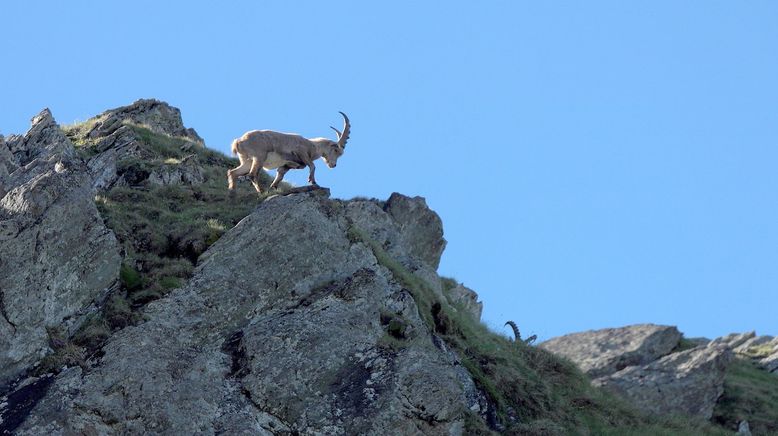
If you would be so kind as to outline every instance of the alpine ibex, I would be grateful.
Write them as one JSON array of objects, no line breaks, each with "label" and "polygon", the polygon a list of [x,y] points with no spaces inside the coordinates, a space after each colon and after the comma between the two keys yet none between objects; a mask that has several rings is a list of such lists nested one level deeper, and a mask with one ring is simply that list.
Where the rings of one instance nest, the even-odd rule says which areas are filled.
[{"label": "alpine ibex", "polygon": [[[514,342],[522,341],[521,335],[518,327],[514,321],[508,321],[503,325],[510,326],[513,331],[514,335]],[[530,345],[536,341],[538,335],[533,335],[523,340],[524,344]]]},{"label": "alpine ibex", "polygon": [[271,169],[277,169],[276,176],[270,186],[271,190],[276,188],[288,170],[293,169],[309,168],[308,182],[312,185],[316,185],[314,160],[322,158],[328,167],[332,168],[336,166],[338,158],[344,153],[344,149],[350,133],[350,122],[346,114],[340,112],[344,119],[344,126],[342,132],[335,128],[331,127],[337,133],[337,142],[326,138],[314,138],[308,139],[296,134],[283,133],[267,130],[256,130],[247,132],[241,137],[233,141],[231,148],[233,153],[238,155],[241,164],[236,168],[228,170],[228,189],[233,193],[235,177],[249,174],[253,185],[259,193],[264,192],[259,184],[257,175],[260,168]]}]

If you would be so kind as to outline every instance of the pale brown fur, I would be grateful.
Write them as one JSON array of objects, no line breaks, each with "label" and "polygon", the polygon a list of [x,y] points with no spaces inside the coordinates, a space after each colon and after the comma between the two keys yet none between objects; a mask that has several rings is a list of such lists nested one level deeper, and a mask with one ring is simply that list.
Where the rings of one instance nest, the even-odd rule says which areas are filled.
[{"label": "pale brown fur", "polygon": [[314,161],[321,157],[330,168],[335,168],[337,160],[343,153],[350,131],[350,123],[347,116],[341,112],[344,118],[344,126],[343,133],[333,128],[338,133],[338,140],[334,141],[324,138],[314,138],[308,139],[296,134],[283,133],[267,130],[259,130],[249,131],[239,138],[234,140],[231,147],[233,154],[237,154],[241,164],[233,169],[228,170],[228,187],[232,193],[235,177],[249,174],[253,185],[258,192],[263,192],[259,184],[257,175],[260,168],[271,169],[277,169],[276,177],[270,186],[271,189],[276,188],[288,170],[309,167],[309,175],[308,182],[316,186]]}]

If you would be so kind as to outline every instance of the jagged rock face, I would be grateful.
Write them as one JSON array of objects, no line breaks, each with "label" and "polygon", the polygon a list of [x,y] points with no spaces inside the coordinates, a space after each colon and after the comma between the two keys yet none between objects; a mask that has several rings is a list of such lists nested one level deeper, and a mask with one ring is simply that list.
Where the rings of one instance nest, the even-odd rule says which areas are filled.
[{"label": "jagged rock face", "polygon": [[642,324],[625,327],[604,329],[571,334],[551,339],[538,345],[546,350],[570,359],[589,375],[594,378],[614,373],[630,366],[649,363],[671,352],[678,344],[681,338],[681,334],[676,327],[647,324]]},{"label": "jagged rock face", "polygon": [[451,303],[462,306],[474,319],[480,321],[482,313],[483,306],[482,302],[478,301],[478,296],[476,292],[460,283],[447,291],[448,298]]},{"label": "jagged rock face", "polygon": [[770,335],[757,336],[755,331],[743,333],[733,333],[713,340],[710,344],[719,344],[725,346],[734,352],[738,357],[754,361],[762,368],[769,372],[778,373],[778,337],[768,336]]},{"label": "jagged rock face", "polygon": [[442,222],[438,216],[428,208],[424,199],[420,197],[407,197],[394,192],[387,201],[367,200],[353,200],[346,202],[346,214],[349,220],[368,234],[370,238],[376,241],[389,253],[409,270],[429,284],[440,299],[446,298],[443,294],[440,279],[436,272],[446,242],[443,236]]},{"label": "jagged rock face", "polygon": [[117,180],[120,176],[117,169],[117,163],[121,158],[136,157],[141,157],[141,149],[137,137],[133,131],[126,126],[121,126],[105,136],[100,137],[99,141],[96,146],[96,151],[99,153],[87,160],[87,165],[90,173],[93,179],[93,187],[97,190],[109,189]]},{"label": "jagged rock face", "polygon": [[179,109],[159,100],[151,99],[140,99],[130,105],[109,110],[96,117],[98,121],[88,135],[95,137],[100,137],[108,135],[120,127],[126,121],[145,126],[157,133],[183,137],[199,143],[203,142],[202,138],[197,134],[195,130],[184,126]]},{"label": "jagged rock face", "polygon": [[643,410],[665,416],[680,413],[710,419],[717,400],[723,394],[725,373],[733,354],[726,346],[713,344],[705,347],[698,347],[688,350],[671,354],[647,365],[632,366],[610,375],[593,380],[593,384],[606,388],[621,396],[629,399]]},{"label": "jagged rock face", "polygon": [[78,321],[80,312],[86,307],[117,279],[120,262],[118,245],[111,231],[106,228],[96,209],[91,189],[91,182],[84,165],[76,155],[70,142],[61,131],[47,109],[34,118],[32,128],[23,136],[16,136],[7,141],[7,152],[0,152],[4,162],[0,166],[14,169],[8,174],[0,175],[0,257],[0,385],[5,384],[48,352],[46,327],[65,327]]},{"label": "jagged rock face", "polygon": [[755,338],[755,331],[743,333],[734,333],[723,337],[717,338],[710,342],[710,345],[723,345],[733,350],[739,347],[748,341]]},{"label": "jagged rock face", "polygon": [[347,206],[350,219],[377,241],[391,254],[401,259],[411,259],[419,263],[423,263],[434,271],[439,265],[441,256],[446,244],[443,234],[442,222],[437,214],[430,210],[422,197],[408,197],[394,192],[387,201],[383,202],[372,200],[353,200],[348,202]]},{"label": "jagged rock face", "polygon": [[[480,411],[479,395],[471,378],[452,352],[428,330],[411,295],[399,285],[389,270],[380,265],[368,245],[349,239],[349,227],[374,217],[389,225],[395,218],[382,210],[329,199],[317,192],[269,198],[203,254],[190,283],[145,308],[146,322],[115,333],[103,348],[103,355],[86,374],[79,367],[62,372],[17,432],[22,435],[75,433],[120,434],[162,433],[167,434],[222,433],[283,434],[462,434],[465,410]],[[393,331],[387,327],[387,319],[395,320]],[[404,230],[425,233],[406,224]]]},{"label": "jagged rock face", "polygon": [[150,158],[145,152],[138,134],[126,124],[136,124],[149,129],[155,133],[184,138],[193,142],[188,142],[182,147],[191,147],[194,143],[201,148],[204,142],[193,129],[184,127],[179,109],[157,100],[139,100],[131,105],[109,110],[87,121],[92,126],[84,135],[96,142],[94,146],[95,155],[88,159],[87,164],[93,179],[93,187],[97,190],[107,189],[113,186],[135,186],[146,182],[155,185],[200,184],[205,178],[200,167],[194,161],[161,166],[150,171],[126,171],[118,165],[123,159],[132,158],[144,160]]}]

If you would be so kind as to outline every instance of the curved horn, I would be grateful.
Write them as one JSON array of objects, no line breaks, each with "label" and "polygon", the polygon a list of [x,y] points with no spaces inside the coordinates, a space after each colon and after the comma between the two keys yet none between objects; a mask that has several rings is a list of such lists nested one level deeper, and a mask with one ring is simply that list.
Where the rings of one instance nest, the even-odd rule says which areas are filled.
[{"label": "curved horn", "polygon": [[521,336],[519,330],[519,329],[515,323],[516,322],[510,321],[508,321],[504,324],[511,327],[513,331],[514,335],[514,340],[517,341],[521,340]]},{"label": "curved horn", "polygon": [[336,132],[338,141],[339,141],[342,136],[342,134],[339,130],[332,126],[329,127]]},{"label": "curved horn", "polygon": [[341,148],[345,148],[346,142],[348,141],[350,133],[350,121],[346,114],[342,112],[338,112],[343,116],[344,120],[344,125],[342,134],[339,135],[338,140],[338,146]]}]

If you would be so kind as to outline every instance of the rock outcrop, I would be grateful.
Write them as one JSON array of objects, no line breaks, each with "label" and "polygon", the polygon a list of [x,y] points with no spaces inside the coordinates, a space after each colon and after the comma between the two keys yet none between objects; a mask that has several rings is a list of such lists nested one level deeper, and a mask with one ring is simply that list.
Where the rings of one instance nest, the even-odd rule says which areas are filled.
[{"label": "rock outcrop", "polygon": [[626,327],[597,330],[571,334],[551,339],[542,343],[540,347],[569,359],[576,363],[581,369],[593,378],[609,375],[630,366],[647,364],[671,352],[678,344],[681,338],[681,334],[676,327],[650,324],[641,324]]},{"label": "rock outcrop", "polygon": [[[629,400],[635,405],[646,412],[663,415],[682,413],[710,419],[713,413],[713,409],[724,388],[724,376],[732,355],[728,347],[716,341],[684,351],[677,351],[682,336],[676,327],[644,324],[579,333],[552,339],[543,343],[541,347],[570,359],[593,378],[593,384],[609,390]],[[745,339],[736,342],[742,344]]]},{"label": "rock outcrop", "polygon": [[186,138],[198,143],[202,144],[203,140],[194,129],[185,127],[183,123],[180,110],[164,102],[154,99],[140,99],[130,105],[117,108],[106,111],[94,118],[94,124],[86,135],[90,137],[104,137],[114,132],[126,122],[144,126],[157,133]]},{"label": "rock outcrop", "polygon": [[48,110],[44,110],[32,120],[32,128],[24,136],[12,136],[0,148],[0,194],[0,269],[0,386],[4,385],[49,352],[47,328],[67,328],[77,325],[84,310],[117,280],[120,261],[118,246],[112,232],[105,227],[94,204],[90,178],[82,161],[77,157],[72,145],[59,128]]},{"label": "rock outcrop", "polygon": [[444,298],[439,278],[436,272],[446,241],[443,237],[442,223],[439,217],[427,207],[425,200],[420,197],[408,197],[395,193],[386,201],[356,199],[346,203],[346,214],[350,220],[409,270],[427,282],[437,293],[439,298]]},{"label": "rock outcrop", "polygon": [[704,347],[699,347],[671,354],[646,365],[631,366],[612,374],[592,380],[594,385],[603,387],[629,400],[643,410],[660,415],[684,414],[710,419],[717,401],[724,389],[724,376],[732,356],[728,348],[716,344]]},{"label": "rock outcrop", "polygon": [[154,152],[144,141],[142,132],[146,129],[154,134],[163,135],[169,142],[178,141],[182,150],[190,150],[194,147],[203,148],[203,141],[193,129],[184,126],[179,109],[157,100],[149,99],[141,99],[130,105],[109,110],[80,124],[69,127],[68,134],[88,151],[86,162],[93,180],[93,187],[97,190],[104,190],[114,186],[136,186],[146,183],[154,185],[200,184],[205,180],[199,165],[192,161],[193,154],[172,162],[161,162],[153,163]]},{"label": "rock outcrop", "polygon": [[[403,434],[461,434],[466,411],[485,410],[482,396],[454,353],[430,332],[409,292],[381,265],[368,245],[349,239],[349,228],[372,217],[413,234],[442,246],[438,219],[406,221],[396,208],[420,204],[423,200],[396,196],[395,214],[368,205],[330,200],[321,191],[269,198],[202,255],[194,276],[186,286],[147,306],[144,314],[148,321],[115,333],[104,346],[102,355],[87,371],[77,366],[61,373],[19,429],[18,434],[104,433]],[[439,262],[428,250],[415,250],[411,244],[404,256],[420,264]],[[396,320],[401,329],[388,329],[387,320]],[[407,241],[398,237],[397,252]],[[385,241],[399,236],[388,233]]]},{"label": "rock outcrop", "polygon": [[738,357],[753,361],[766,371],[778,374],[778,337],[768,336],[770,335],[757,336],[755,331],[743,333],[733,333],[713,340],[712,343],[723,345],[735,353]]},{"label": "rock outcrop", "polygon": [[478,300],[478,294],[473,290],[460,283],[455,286],[447,290],[446,295],[449,301],[454,304],[462,307],[476,320],[480,321],[484,304]]}]

